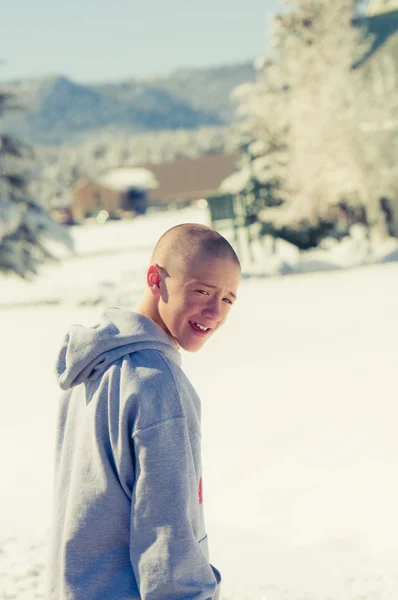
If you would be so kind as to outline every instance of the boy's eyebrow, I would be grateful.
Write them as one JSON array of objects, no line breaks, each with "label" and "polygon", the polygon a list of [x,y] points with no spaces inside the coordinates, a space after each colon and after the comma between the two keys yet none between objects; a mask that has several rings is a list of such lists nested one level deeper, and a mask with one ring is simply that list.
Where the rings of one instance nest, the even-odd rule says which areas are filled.
[{"label": "boy's eyebrow", "polygon": [[[197,284],[199,285],[203,285],[210,288],[215,289],[217,289],[217,286],[209,284],[204,282],[199,282],[198,280]],[[229,291],[228,293],[236,300],[237,299],[236,295],[232,292]]]}]

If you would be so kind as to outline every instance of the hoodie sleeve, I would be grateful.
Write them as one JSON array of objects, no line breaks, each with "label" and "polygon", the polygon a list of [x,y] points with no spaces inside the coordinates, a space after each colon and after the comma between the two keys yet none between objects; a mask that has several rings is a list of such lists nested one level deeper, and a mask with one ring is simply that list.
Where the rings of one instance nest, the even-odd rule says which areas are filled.
[{"label": "hoodie sleeve", "polygon": [[216,600],[219,596],[219,573],[212,568],[201,548],[201,544],[207,544],[206,533],[197,530],[197,521],[195,517],[199,510],[199,504],[195,471],[192,467],[192,453],[187,423],[185,417],[178,417],[169,419],[137,431],[133,435],[136,464],[136,480],[132,495],[130,557],[139,588],[142,600]]}]

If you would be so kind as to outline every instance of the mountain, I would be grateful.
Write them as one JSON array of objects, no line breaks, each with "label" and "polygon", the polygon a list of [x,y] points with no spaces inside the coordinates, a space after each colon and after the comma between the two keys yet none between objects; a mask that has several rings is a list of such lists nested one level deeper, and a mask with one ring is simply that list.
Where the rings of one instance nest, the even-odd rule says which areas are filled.
[{"label": "mountain", "polygon": [[[196,110],[216,114],[225,122],[230,122],[234,116],[234,105],[231,101],[230,95],[233,89],[242,83],[255,80],[255,72],[252,62],[240,64],[210,68],[194,69],[179,69],[167,77],[144,80],[141,84],[151,86],[169,93],[180,101],[185,102]],[[99,91],[129,100],[133,98],[137,88],[137,82],[133,80],[118,84],[95,86]]]},{"label": "mountain", "polygon": [[16,93],[20,102],[25,110],[5,116],[0,122],[0,131],[7,131],[35,145],[53,145],[75,140],[81,136],[102,130],[121,132],[138,132],[154,130],[195,129],[202,126],[223,125],[231,121],[234,114],[234,105],[230,97],[232,90],[241,83],[254,80],[255,72],[251,62],[234,65],[203,69],[184,69],[176,71],[169,76],[142,80],[129,80],[118,83],[88,84],[77,83],[63,76],[11,82],[6,87]]}]

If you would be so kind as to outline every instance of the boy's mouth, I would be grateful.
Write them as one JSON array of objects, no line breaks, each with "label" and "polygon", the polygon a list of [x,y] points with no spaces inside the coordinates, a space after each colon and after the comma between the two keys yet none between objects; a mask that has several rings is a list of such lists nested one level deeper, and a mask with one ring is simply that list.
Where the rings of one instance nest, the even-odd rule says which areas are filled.
[{"label": "boy's mouth", "polygon": [[210,328],[205,327],[205,326],[200,323],[192,321],[189,321],[190,325],[194,332],[199,334],[204,335],[210,332]]}]

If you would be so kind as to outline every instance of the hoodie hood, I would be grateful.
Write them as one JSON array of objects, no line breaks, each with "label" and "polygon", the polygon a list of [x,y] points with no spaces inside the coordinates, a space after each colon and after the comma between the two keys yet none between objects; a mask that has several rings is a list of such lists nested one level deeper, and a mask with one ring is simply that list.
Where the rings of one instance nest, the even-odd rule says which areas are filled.
[{"label": "hoodie hood", "polygon": [[110,365],[123,356],[139,351],[149,349],[160,351],[170,359],[181,366],[181,357],[168,335],[154,322],[141,314],[113,307],[106,310],[97,326],[91,327],[86,327],[79,325],[73,325],[67,334],[57,362],[57,372],[59,385],[63,390],[67,390],[83,382],[96,380],[103,374]]}]

